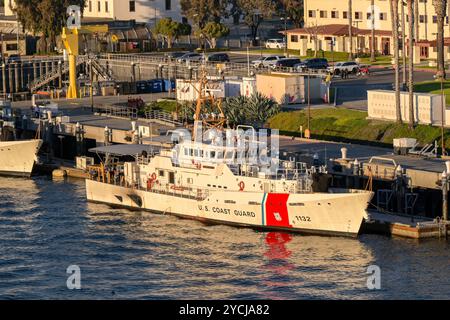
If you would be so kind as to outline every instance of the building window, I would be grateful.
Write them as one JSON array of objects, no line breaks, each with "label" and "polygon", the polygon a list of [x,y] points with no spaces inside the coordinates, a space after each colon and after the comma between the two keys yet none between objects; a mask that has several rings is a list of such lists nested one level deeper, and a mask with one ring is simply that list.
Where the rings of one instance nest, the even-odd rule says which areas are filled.
[{"label": "building window", "polygon": [[109,12],[109,5],[108,1],[105,1],[105,12]]},{"label": "building window", "polygon": [[419,15],[419,22],[422,23],[426,23],[426,16],[424,15]]},{"label": "building window", "polygon": [[320,13],[320,18],[327,18],[327,11],[321,10]]},{"label": "building window", "polygon": [[431,18],[433,18],[433,23],[435,23],[436,25],[437,21],[437,16],[435,15]]},{"label": "building window", "polygon": [[343,19],[348,19],[348,15],[347,11],[343,11]]},{"label": "building window", "polygon": [[380,13],[379,18],[381,20],[387,20],[387,13]]},{"label": "building window", "polygon": [[298,42],[298,35],[291,35],[291,42]]},{"label": "building window", "polygon": [[129,1],[129,12],[135,12],[135,1]]},{"label": "building window", "polygon": [[92,1],[89,1],[89,12],[92,12]]},{"label": "building window", "polygon": [[371,20],[371,12],[367,12],[367,20]]},{"label": "building window", "polygon": [[355,19],[362,19],[362,12],[355,12]]},{"label": "building window", "polygon": [[6,50],[9,51],[17,51],[18,48],[17,43],[7,43],[6,46]]},{"label": "building window", "polygon": [[98,1],[98,7],[97,5],[98,12],[101,12],[101,3],[102,2]]},{"label": "building window", "polygon": [[335,19],[339,18],[339,16],[338,11],[331,11],[331,18],[335,18]]},{"label": "building window", "polygon": [[171,10],[171,0],[165,0],[165,9],[166,11]]},{"label": "building window", "polygon": [[316,14],[317,13],[313,10],[309,10],[308,12],[308,16],[311,18],[315,18]]}]

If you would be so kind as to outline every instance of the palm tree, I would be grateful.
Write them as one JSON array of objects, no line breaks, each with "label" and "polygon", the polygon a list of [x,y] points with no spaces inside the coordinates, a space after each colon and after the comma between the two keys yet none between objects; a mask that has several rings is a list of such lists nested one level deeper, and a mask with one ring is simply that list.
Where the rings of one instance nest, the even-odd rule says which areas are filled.
[{"label": "palm tree", "polygon": [[432,0],[433,5],[437,16],[437,38],[438,64],[438,68],[437,77],[445,79],[444,52],[444,19],[446,15],[447,0]]},{"label": "palm tree", "polygon": [[413,38],[415,22],[417,18],[414,14],[414,3],[416,3],[420,0],[407,0],[407,8],[409,20],[409,28],[408,59],[409,57],[408,64],[409,73],[408,76],[409,104],[409,128],[413,129],[415,124],[414,113],[414,92],[413,88],[414,82],[414,66],[413,62],[414,48],[414,38]]},{"label": "palm tree", "polygon": [[371,0],[371,24],[372,22],[371,31],[371,62],[375,62],[376,61],[375,50],[375,3],[374,5],[375,0]]},{"label": "palm tree", "polygon": [[400,63],[399,54],[399,29],[398,31],[399,25],[398,4],[398,0],[390,0],[390,6],[393,34],[394,48],[395,70],[395,96],[396,118],[398,123],[402,123],[401,113],[400,98],[400,74],[399,61]]},{"label": "palm tree", "polygon": [[419,8],[419,0],[415,1],[414,2],[414,15],[416,18],[414,23],[415,31],[415,35],[414,39],[417,41],[419,41],[420,40],[419,35],[419,13],[420,15]]},{"label": "palm tree", "polygon": [[353,60],[353,45],[352,26],[352,0],[348,0],[348,15],[347,13],[348,18],[349,36],[349,60]]}]

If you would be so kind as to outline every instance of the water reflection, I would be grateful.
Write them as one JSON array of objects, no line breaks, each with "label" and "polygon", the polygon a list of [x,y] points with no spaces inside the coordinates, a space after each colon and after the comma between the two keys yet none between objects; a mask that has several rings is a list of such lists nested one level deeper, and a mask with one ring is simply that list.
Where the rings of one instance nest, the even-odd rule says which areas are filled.
[{"label": "water reflection", "polygon": [[[92,298],[149,299],[301,299],[414,298],[415,291],[422,297],[449,297],[449,281],[444,275],[450,259],[448,243],[437,242],[421,243],[376,236],[363,236],[358,239],[331,237],[304,236],[279,232],[263,232],[220,225],[210,225],[166,215],[112,208],[103,204],[86,203],[84,181],[53,182],[46,179],[28,180],[0,178],[0,288],[0,297],[88,299]],[[82,271],[82,290],[72,291],[65,287],[66,269],[69,264],[78,264]],[[382,269],[382,290],[374,292],[366,289],[367,267],[377,263]]]}]

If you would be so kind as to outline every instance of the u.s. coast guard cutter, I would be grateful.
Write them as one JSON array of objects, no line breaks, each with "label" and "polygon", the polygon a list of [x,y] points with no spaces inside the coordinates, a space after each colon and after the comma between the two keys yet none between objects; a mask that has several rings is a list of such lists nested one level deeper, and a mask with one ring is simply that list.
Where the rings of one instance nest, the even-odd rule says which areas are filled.
[{"label": "u.s. coast guard cutter", "polygon": [[[199,139],[198,126],[193,127],[194,140],[178,134],[178,140],[172,148],[154,150],[150,149],[135,155],[134,161],[122,162],[113,162],[111,158],[98,166],[90,168],[91,178],[86,180],[86,192],[88,200],[113,205],[152,211],[211,222],[250,227],[296,231],[314,234],[324,234],[356,236],[359,232],[363,219],[367,217],[367,206],[373,196],[372,192],[346,189],[337,191],[313,192],[312,179],[314,168],[307,168],[293,161],[282,161],[275,157],[275,152],[269,150],[268,143],[257,141],[254,129],[250,127],[239,127],[221,134],[219,130],[211,128]],[[206,123],[206,117],[201,112],[201,102],[203,89],[201,89],[195,117],[197,126],[201,120]],[[224,121],[222,112],[220,116],[215,118],[216,126]],[[128,148],[124,146],[112,146],[111,150],[119,148]]]}]

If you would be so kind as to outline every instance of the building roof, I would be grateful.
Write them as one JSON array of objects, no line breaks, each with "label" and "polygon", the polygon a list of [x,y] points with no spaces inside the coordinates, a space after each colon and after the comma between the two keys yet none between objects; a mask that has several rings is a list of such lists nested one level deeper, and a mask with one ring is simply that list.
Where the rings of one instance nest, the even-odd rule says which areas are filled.
[{"label": "building roof", "polygon": [[[344,24],[330,24],[328,25],[321,25],[302,28],[291,29],[286,31],[287,34],[313,34],[335,36],[349,36],[349,30],[348,25]],[[372,30],[367,29],[363,29],[352,27],[352,35],[371,35]],[[392,31],[388,30],[375,30],[375,35],[379,35],[392,36]],[[279,32],[284,34],[284,31]]]}]

